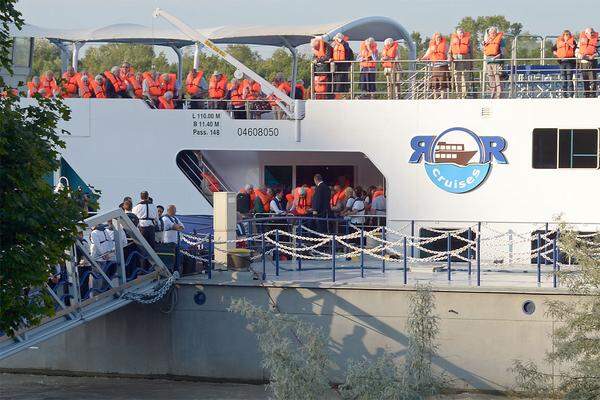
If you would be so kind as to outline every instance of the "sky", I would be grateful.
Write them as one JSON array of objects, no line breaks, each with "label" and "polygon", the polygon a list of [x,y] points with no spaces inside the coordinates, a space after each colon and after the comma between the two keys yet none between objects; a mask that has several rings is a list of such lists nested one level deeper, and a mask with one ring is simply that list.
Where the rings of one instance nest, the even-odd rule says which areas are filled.
[{"label": "sky", "polygon": [[[494,0],[344,0],[219,0],[215,2],[206,0],[20,0],[17,5],[27,23],[52,28],[88,28],[127,22],[151,26],[153,22],[152,11],[157,6],[165,9],[194,27],[211,27],[225,25],[271,25],[292,24],[305,25],[344,21],[359,17],[381,15],[397,19],[409,32],[418,31],[427,37],[437,31],[449,33],[463,16],[496,15],[505,15],[511,22],[521,22],[530,33],[554,35],[566,28],[577,31],[583,27],[599,22],[600,0],[571,0],[565,5],[565,0]],[[155,26],[161,26],[166,22],[154,20]]]}]

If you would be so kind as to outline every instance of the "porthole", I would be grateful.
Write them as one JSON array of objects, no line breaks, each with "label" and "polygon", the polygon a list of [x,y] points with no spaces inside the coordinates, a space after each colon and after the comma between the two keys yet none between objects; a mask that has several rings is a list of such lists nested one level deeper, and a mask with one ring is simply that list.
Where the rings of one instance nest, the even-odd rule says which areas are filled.
[{"label": "porthole", "polygon": [[526,314],[528,315],[532,315],[535,311],[536,307],[534,302],[530,300],[526,300],[522,305],[522,311]]}]

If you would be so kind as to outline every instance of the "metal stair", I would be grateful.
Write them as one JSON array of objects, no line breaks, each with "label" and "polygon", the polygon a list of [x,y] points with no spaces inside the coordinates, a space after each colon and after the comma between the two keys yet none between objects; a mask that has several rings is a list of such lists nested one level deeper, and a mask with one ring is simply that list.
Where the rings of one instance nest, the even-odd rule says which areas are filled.
[{"label": "metal stair", "polygon": [[213,169],[208,162],[203,156],[201,151],[184,150],[179,153],[176,158],[176,163],[180,169],[212,206],[213,204],[213,193],[220,191],[231,191],[231,189],[217,173]]},{"label": "metal stair", "polygon": [[[101,215],[96,215],[85,220],[86,230],[112,220],[114,228],[114,253],[106,253],[114,261],[99,261],[94,259],[80,243],[76,242],[69,252],[69,261],[64,267],[59,283],[51,287],[49,283],[40,288],[30,289],[29,297],[45,292],[51,296],[55,304],[55,314],[42,320],[38,325],[30,326],[24,321],[21,328],[13,338],[0,333],[0,360],[94,319],[123,307],[133,301],[148,303],[156,301],[166,293],[178,275],[170,272],[125,213],[120,208]],[[130,239],[128,246],[136,246],[137,251],[130,254],[129,260],[125,260],[121,240],[124,231]],[[83,268],[76,262],[78,251],[81,259],[85,259],[89,264],[83,277],[79,275]],[[125,262],[135,263],[140,260],[146,260],[146,266],[133,268]],[[91,282],[94,290],[87,286]],[[83,297],[84,289],[89,289]]]}]

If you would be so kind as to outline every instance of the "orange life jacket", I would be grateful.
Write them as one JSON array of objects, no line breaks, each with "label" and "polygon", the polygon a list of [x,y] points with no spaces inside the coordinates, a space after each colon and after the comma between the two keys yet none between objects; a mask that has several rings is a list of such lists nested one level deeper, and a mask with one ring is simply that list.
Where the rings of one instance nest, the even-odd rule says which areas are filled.
[{"label": "orange life jacket", "polygon": [[219,183],[215,176],[209,173],[202,173],[202,178],[208,183],[209,189],[212,192],[217,192],[221,191],[221,188]]},{"label": "orange life jacket", "polygon": [[382,196],[384,195],[384,191],[382,190],[376,190],[378,191],[374,191],[372,197],[371,202],[375,199],[380,196]]},{"label": "orange life jacket", "polygon": [[175,95],[177,76],[175,73],[170,73],[168,74],[169,78],[169,82],[168,83],[164,81],[162,75],[160,75],[158,80],[162,94],[167,93],[165,92],[170,91]]},{"label": "orange life jacket", "polygon": [[337,204],[346,200],[346,196],[345,191],[344,192],[343,190],[339,192],[334,194],[330,200],[330,204],[332,207],[337,205]]},{"label": "orange life jacket", "polygon": [[315,58],[321,58],[326,56],[327,54],[327,50],[326,45],[324,40],[320,40],[319,43],[319,44],[317,49],[313,48],[313,54]]},{"label": "orange life jacket", "polygon": [[501,52],[501,48],[502,40],[504,33],[502,32],[498,32],[494,38],[490,41],[485,44],[484,45],[484,55],[487,56],[496,56],[500,54]]},{"label": "orange life jacket", "polygon": [[579,52],[581,56],[592,56],[597,54],[598,38],[598,32],[593,32],[590,40],[585,34],[585,32],[581,32],[579,39]]},{"label": "orange life jacket", "polygon": [[201,83],[204,73],[205,72],[201,70],[195,73],[195,75],[191,72],[187,74],[186,81],[186,92],[191,95],[194,95],[198,93],[201,87]]},{"label": "orange life jacket", "polygon": [[138,80],[136,79],[135,75],[128,75],[126,79],[130,84],[134,93],[135,98],[141,99],[143,96],[143,91],[142,86]]},{"label": "orange life jacket", "polygon": [[374,42],[369,50],[367,47],[365,42],[363,41],[360,46],[360,56],[363,61],[360,62],[360,66],[364,68],[376,68],[376,63],[373,59],[372,54],[377,54],[377,46]]},{"label": "orange life jacket", "polygon": [[28,97],[32,97],[38,92],[39,88],[40,87],[33,82],[34,81],[29,81],[28,83],[27,81],[28,93]]},{"label": "orange life jacket", "polygon": [[327,89],[327,83],[328,79],[326,75],[315,75],[314,78],[314,92],[318,94],[325,93],[326,93]]},{"label": "orange life jacket", "polygon": [[[283,92],[287,95],[289,96],[291,92],[291,85],[286,81],[285,81],[276,86],[278,89]],[[277,106],[276,100],[279,98],[273,94],[272,93],[269,97],[269,102],[271,105],[273,107]]]},{"label": "orange life jacket", "polygon": [[385,68],[393,68],[394,64],[391,60],[395,60],[397,56],[398,47],[398,43],[394,42],[391,46],[384,45],[383,54],[383,56],[388,58],[390,60],[384,61],[383,60],[382,66]]},{"label": "orange life jacket", "polygon": [[451,55],[460,55],[464,56],[469,54],[470,48],[470,40],[471,36],[470,32],[464,32],[462,38],[455,33],[451,34]]},{"label": "orange life jacket", "polygon": [[40,78],[40,84],[38,88],[38,91],[42,89],[45,89],[46,93],[44,97],[49,98],[53,96],[55,92],[58,92],[58,87],[55,79],[54,78],[50,80],[44,75],[43,74]]},{"label": "orange life jacket", "polygon": [[161,89],[159,82],[158,82],[154,80],[149,72],[145,72],[142,74],[144,81],[145,79],[148,83],[148,90],[150,95],[153,96],[157,96],[155,97],[161,96],[164,94]]},{"label": "orange life jacket", "polygon": [[346,52],[345,47],[343,42],[341,43],[337,43],[339,42],[335,41],[332,47],[333,47],[333,55],[332,60],[335,61],[346,61]]},{"label": "orange life jacket", "polygon": [[254,189],[255,196],[259,197],[262,204],[265,212],[269,212],[270,210],[270,203],[271,199],[268,195],[257,189]]},{"label": "orange life jacket", "polygon": [[90,85],[96,98],[106,98],[106,88],[104,83],[101,85],[97,83],[95,79],[90,81]]},{"label": "orange life jacket", "polygon": [[244,106],[243,93],[243,89],[241,85],[237,85],[239,86],[235,89],[232,89],[231,84],[228,85],[228,89],[230,92],[230,98],[232,106],[236,107],[240,107]]},{"label": "orange life jacket", "polygon": [[209,84],[209,99],[222,99],[226,96],[227,81],[227,77],[223,74],[219,80],[214,75],[210,77]]},{"label": "orange life jacket", "polygon": [[174,109],[174,104],[173,99],[169,100],[165,100],[167,99],[163,96],[159,96],[158,98],[159,104],[159,109]]},{"label": "orange life jacket", "polygon": [[261,86],[258,82],[253,82],[255,83],[250,84],[250,81],[246,79],[245,78],[242,82],[241,86],[242,88],[242,92],[245,93],[245,99],[250,100],[257,100],[260,95],[262,91]]},{"label": "orange life jacket", "polygon": [[296,215],[307,215],[308,211],[311,206],[312,198],[312,190],[309,188],[307,188],[305,197],[300,196],[301,187],[297,187],[293,192],[293,200],[295,207],[295,211],[294,211]]},{"label": "orange life jacket", "polygon": [[429,43],[429,61],[443,61],[447,60],[447,42],[446,38],[442,36],[440,42],[438,43],[435,42],[435,39],[432,38]]},{"label": "orange life jacket", "polygon": [[119,67],[119,78],[123,81],[129,81],[129,78],[133,76],[134,78],[135,76],[135,71],[133,67],[130,67],[128,71],[127,71],[121,67],[120,69]]},{"label": "orange life jacket", "polygon": [[120,93],[125,91],[127,87],[126,82],[123,81],[110,72],[110,71],[106,70],[103,75],[110,81],[114,88],[115,93]]},{"label": "orange life jacket", "polygon": [[556,52],[556,56],[561,59],[568,58],[573,58],[575,54],[575,42],[573,36],[571,36],[565,41],[563,36],[557,37],[556,44],[557,49]]},{"label": "orange life jacket", "polygon": [[77,95],[78,91],[78,87],[77,83],[78,79],[77,73],[72,76],[69,76],[68,72],[64,72],[62,76],[63,82],[63,88],[64,90],[62,94],[64,98],[68,98],[74,96],[72,95]]}]

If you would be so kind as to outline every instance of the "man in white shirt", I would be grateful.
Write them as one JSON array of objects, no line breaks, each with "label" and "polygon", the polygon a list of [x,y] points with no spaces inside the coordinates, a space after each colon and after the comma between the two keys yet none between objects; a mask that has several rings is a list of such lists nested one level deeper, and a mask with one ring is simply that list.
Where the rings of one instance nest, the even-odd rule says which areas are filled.
[{"label": "man in white shirt", "polygon": [[283,199],[283,191],[279,190],[278,190],[274,198],[271,200],[270,205],[270,210],[277,215],[285,215],[286,213],[286,207],[284,206]]},{"label": "man in white shirt", "polygon": [[167,213],[162,218],[164,228],[163,237],[163,243],[170,243],[177,244],[179,237],[179,232],[183,231],[185,227],[183,223],[176,217],[176,209],[175,205],[169,205],[167,209]]},{"label": "man in white shirt", "polygon": [[[386,199],[384,194],[375,197],[372,201],[371,208],[371,212],[373,215],[384,216],[386,215]],[[381,226],[386,224],[386,219],[381,217],[377,219],[377,225]]]},{"label": "man in white shirt", "polygon": [[145,239],[154,250],[155,246],[155,233],[158,215],[157,208],[150,202],[148,191],[143,191],[140,195],[141,201],[132,209],[132,213],[138,217],[139,221],[138,228]]},{"label": "man in white shirt", "polygon": [[106,232],[106,228],[102,226],[95,226],[92,231],[90,235],[90,247],[91,257],[98,261],[105,261],[109,260],[110,256],[111,247],[111,240]]}]

